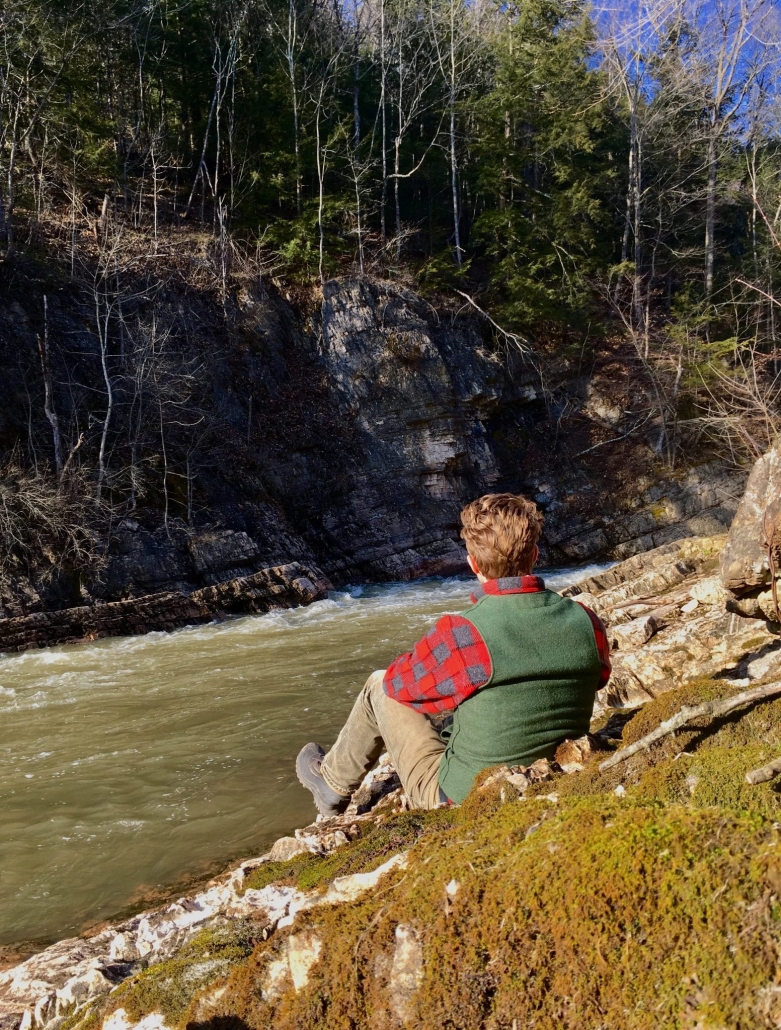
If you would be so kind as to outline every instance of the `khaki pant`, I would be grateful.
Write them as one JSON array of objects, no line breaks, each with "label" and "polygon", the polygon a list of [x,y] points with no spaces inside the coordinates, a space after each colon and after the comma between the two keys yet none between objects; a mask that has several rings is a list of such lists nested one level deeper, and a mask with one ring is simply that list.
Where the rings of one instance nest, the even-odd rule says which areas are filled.
[{"label": "khaki pant", "polygon": [[347,721],[321,766],[322,777],[331,788],[344,795],[352,793],[360,784],[365,775],[376,763],[383,750],[387,750],[412,806],[425,809],[437,807],[440,803],[438,772],[445,744],[428,716],[387,696],[383,688],[384,670],[378,670],[369,677],[357,698]]}]

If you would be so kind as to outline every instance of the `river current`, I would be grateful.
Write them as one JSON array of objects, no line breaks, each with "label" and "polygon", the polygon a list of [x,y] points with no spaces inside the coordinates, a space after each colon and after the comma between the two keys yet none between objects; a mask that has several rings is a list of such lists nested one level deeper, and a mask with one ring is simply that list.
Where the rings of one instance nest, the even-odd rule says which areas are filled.
[{"label": "river current", "polygon": [[[0,657],[0,944],[64,937],[154,895],[153,891],[215,869],[235,858],[260,853],[275,839],[314,819],[312,797],[296,782],[293,765],[298,749],[311,738],[330,746],[368,674],[411,647],[438,615],[464,609],[474,580],[449,579],[346,589],[310,606],[180,630]],[[593,568],[547,572],[547,584],[557,589],[598,570]]]}]

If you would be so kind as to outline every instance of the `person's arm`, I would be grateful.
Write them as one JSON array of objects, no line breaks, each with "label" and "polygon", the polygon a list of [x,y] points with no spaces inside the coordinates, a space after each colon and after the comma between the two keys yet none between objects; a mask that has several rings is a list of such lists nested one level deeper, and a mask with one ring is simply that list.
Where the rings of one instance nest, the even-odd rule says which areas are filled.
[{"label": "person's arm", "polygon": [[592,623],[601,666],[600,680],[598,689],[602,689],[608,683],[612,670],[610,655],[610,647],[605,626],[597,615],[583,603],[577,602],[586,611]]},{"label": "person's arm", "polygon": [[440,618],[432,630],[420,640],[412,651],[397,658],[386,671],[383,683],[385,693],[390,697],[419,711],[431,713],[451,710],[473,694],[490,679],[492,672],[490,655],[483,639],[476,627],[461,615],[447,615]]}]

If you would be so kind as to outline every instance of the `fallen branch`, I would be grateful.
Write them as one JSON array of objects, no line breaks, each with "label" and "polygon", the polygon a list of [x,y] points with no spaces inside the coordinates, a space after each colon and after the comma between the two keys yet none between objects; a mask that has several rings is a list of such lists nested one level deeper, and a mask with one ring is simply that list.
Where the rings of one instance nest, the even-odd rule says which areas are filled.
[{"label": "fallen branch", "polygon": [[69,453],[68,457],[62,468],[60,475],[61,480],[64,478],[69,469],[74,457],[84,442],[84,433],[82,432],[79,436],[78,440]]},{"label": "fallen branch", "polygon": [[574,457],[578,457],[591,452],[601,447],[611,443],[620,441],[625,439],[648,422],[651,416],[650,415],[638,422],[626,432],[619,436],[607,440],[601,441],[577,453]]},{"label": "fallen branch", "polygon": [[781,773],[781,758],[777,758],[764,766],[747,773],[745,777],[748,784],[755,785],[772,780]]},{"label": "fallen branch", "polygon": [[622,609],[634,606],[641,606],[650,608],[663,607],[669,605],[674,606],[678,604],[685,598],[690,598],[690,586],[676,593],[660,597],[652,595],[645,595],[639,598],[629,599],[615,603],[612,607],[615,609]]},{"label": "fallen branch", "polygon": [[508,331],[501,326],[482,308],[477,303],[470,295],[458,289],[454,289],[454,292],[466,299],[468,303],[494,327],[505,339],[514,344],[521,353],[527,353],[531,348],[529,341],[519,334]]},{"label": "fallen branch", "polygon": [[600,771],[605,771],[621,763],[641,751],[647,750],[657,741],[700,718],[707,717],[709,722],[728,714],[739,707],[781,694],[781,680],[744,691],[731,697],[716,701],[705,702],[696,706],[684,706],[678,713],[662,723],[653,731],[634,743],[619,751],[601,763],[599,767]]}]

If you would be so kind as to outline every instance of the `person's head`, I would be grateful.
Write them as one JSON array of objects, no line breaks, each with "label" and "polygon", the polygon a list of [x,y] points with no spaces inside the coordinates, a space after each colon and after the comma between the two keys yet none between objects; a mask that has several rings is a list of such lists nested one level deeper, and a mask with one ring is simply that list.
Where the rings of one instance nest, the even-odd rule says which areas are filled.
[{"label": "person's head", "polygon": [[534,503],[521,496],[508,493],[486,494],[467,504],[461,512],[461,536],[465,542],[472,571],[486,579],[494,579],[527,575],[531,572],[538,555],[537,543],[541,534],[544,519]]}]

